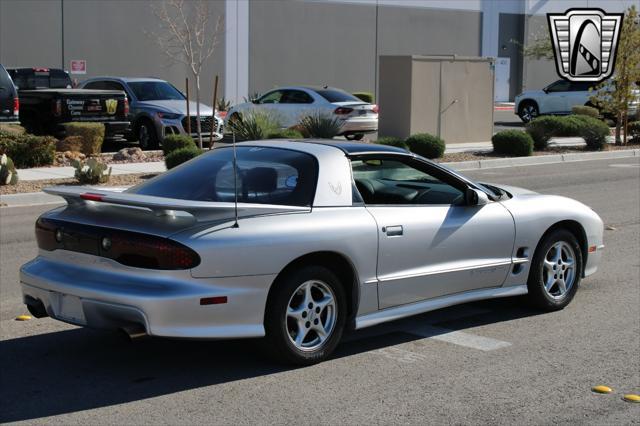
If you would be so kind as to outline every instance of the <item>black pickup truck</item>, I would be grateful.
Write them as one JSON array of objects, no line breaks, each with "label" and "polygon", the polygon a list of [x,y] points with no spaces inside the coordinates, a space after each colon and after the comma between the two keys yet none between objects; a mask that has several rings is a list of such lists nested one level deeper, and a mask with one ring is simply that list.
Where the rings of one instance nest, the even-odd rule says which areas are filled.
[{"label": "black pickup truck", "polygon": [[130,123],[128,119],[129,109],[128,99],[123,91],[105,90],[89,90],[72,88],[72,82],[67,72],[60,69],[38,68],[12,68],[7,70],[18,90],[20,101],[20,108],[19,115],[21,124],[31,133],[38,134],[49,134],[59,137],[64,136],[64,128],[62,124],[72,122],[100,122],[105,124],[105,139],[114,140],[121,140],[130,129]]}]

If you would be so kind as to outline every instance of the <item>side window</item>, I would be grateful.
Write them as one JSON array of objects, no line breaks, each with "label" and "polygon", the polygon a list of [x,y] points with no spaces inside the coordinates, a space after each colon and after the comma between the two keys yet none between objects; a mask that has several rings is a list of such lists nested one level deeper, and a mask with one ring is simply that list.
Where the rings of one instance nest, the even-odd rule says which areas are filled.
[{"label": "side window", "polygon": [[550,93],[559,92],[566,92],[570,90],[571,86],[571,82],[563,80],[562,81],[558,81],[547,87],[547,91]]},{"label": "side window", "polygon": [[372,205],[457,205],[464,203],[464,192],[426,170],[427,166],[420,165],[393,159],[379,158],[353,159],[352,161],[353,177],[357,188],[365,204]]},{"label": "side window", "polygon": [[104,83],[100,81],[94,81],[89,83],[84,86],[85,89],[96,90],[104,90]]},{"label": "side window", "polygon": [[297,90],[288,90],[284,92],[284,93],[279,103],[296,104],[308,104],[313,103],[313,99],[310,95],[303,91]]},{"label": "side window", "polygon": [[107,90],[112,90],[125,91],[124,87],[119,83],[117,82],[107,81],[105,82],[104,83],[104,89]]},{"label": "side window", "polygon": [[572,82],[570,91],[575,92],[584,92],[588,91],[591,86],[594,83],[586,82]]},{"label": "side window", "polygon": [[259,99],[258,103],[263,104],[269,104],[280,103],[283,95],[283,91],[277,90],[272,92],[268,93]]}]

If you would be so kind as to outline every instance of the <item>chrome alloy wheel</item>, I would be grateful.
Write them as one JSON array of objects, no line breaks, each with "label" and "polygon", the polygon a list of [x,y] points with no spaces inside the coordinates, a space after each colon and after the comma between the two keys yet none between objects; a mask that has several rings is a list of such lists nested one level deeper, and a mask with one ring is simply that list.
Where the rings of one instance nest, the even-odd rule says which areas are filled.
[{"label": "chrome alloy wheel", "polygon": [[287,332],[290,340],[300,351],[313,351],[324,345],[331,335],[335,327],[337,318],[337,306],[334,292],[326,283],[316,280],[311,280],[305,282],[298,287],[291,297],[287,306],[286,323]]},{"label": "chrome alloy wheel", "polygon": [[543,281],[545,289],[549,296],[555,299],[563,298],[572,288],[576,280],[576,258],[574,250],[569,244],[563,241],[558,241],[550,247],[544,258],[543,269]]}]

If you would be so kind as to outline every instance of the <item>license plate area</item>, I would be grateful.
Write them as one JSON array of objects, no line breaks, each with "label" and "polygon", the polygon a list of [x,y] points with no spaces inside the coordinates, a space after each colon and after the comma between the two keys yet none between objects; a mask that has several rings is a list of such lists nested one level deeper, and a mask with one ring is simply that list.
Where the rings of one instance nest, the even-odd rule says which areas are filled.
[{"label": "license plate area", "polygon": [[359,112],[358,112],[360,116],[363,116],[367,115],[367,110],[359,110]]},{"label": "license plate area", "polygon": [[83,309],[81,299],[76,296],[57,293],[52,293],[52,299],[54,300],[55,312],[56,317],[62,320],[77,324],[83,325],[86,324],[86,320]]}]

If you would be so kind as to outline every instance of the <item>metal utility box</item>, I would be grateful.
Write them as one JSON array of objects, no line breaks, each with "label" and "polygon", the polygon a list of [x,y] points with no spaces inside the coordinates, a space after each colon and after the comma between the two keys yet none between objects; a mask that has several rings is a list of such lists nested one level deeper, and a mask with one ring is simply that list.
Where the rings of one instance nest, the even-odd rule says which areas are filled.
[{"label": "metal utility box", "polygon": [[416,133],[429,133],[441,137],[447,144],[490,141],[493,133],[494,71],[494,59],[482,57],[464,57],[454,56],[380,56],[378,97],[380,107],[379,136],[394,136],[404,138]]}]

